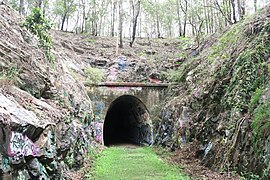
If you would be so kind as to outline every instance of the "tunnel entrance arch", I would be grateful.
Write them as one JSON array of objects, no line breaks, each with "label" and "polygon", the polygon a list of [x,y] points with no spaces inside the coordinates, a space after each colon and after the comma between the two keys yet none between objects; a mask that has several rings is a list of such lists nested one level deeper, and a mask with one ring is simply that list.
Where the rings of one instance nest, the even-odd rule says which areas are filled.
[{"label": "tunnel entrance arch", "polygon": [[152,127],[150,119],[149,111],[145,105],[141,100],[134,96],[130,95],[123,95],[114,100],[110,105],[107,112],[103,128],[103,135],[104,145],[107,146],[125,143],[142,145],[140,144],[151,144],[153,139]]}]

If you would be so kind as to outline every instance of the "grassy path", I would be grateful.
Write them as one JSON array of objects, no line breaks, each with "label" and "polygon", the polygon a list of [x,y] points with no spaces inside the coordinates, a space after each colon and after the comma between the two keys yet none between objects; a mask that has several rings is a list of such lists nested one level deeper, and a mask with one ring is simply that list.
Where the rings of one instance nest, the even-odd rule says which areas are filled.
[{"label": "grassy path", "polygon": [[140,180],[172,180],[176,179],[182,180],[180,179],[186,180],[190,178],[182,174],[178,168],[167,164],[156,155],[151,148],[147,147],[141,147],[135,148],[125,147],[121,147],[111,147],[104,150],[101,155],[97,160],[94,165],[93,179],[108,180],[131,180],[135,179]]}]

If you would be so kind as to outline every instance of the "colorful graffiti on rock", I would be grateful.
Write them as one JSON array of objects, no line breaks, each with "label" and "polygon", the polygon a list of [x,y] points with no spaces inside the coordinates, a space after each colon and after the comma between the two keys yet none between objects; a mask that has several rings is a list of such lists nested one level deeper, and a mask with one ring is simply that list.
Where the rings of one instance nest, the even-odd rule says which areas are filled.
[{"label": "colorful graffiti on rock", "polygon": [[94,135],[93,133],[93,135],[95,139],[97,142],[102,143],[103,141],[103,123],[101,122],[92,122],[91,126],[93,130]]},{"label": "colorful graffiti on rock", "polygon": [[10,141],[8,149],[8,155],[12,157],[16,157],[29,156],[37,156],[40,150],[28,137],[18,132],[12,132],[11,135]]}]

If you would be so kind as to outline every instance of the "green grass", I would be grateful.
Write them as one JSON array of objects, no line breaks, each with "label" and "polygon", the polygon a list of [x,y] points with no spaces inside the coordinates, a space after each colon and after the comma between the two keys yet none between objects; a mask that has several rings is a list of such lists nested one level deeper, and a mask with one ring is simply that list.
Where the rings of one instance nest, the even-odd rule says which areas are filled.
[{"label": "green grass", "polygon": [[146,180],[172,180],[176,179],[183,180],[189,179],[189,177],[183,174],[179,168],[168,164],[158,157],[150,147],[140,147],[136,148],[120,147],[111,147],[104,150],[101,155],[94,164],[94,169],[91,177],[88,177],[88,179],[116,180],[131,180],[135,179]]}]

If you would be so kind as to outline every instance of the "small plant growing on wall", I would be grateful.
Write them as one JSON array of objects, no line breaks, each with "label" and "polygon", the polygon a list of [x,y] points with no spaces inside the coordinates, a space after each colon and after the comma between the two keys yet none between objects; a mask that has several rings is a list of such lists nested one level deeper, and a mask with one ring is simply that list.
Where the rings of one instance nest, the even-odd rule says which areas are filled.
[{"label": "small plant growing on wall", "polygon": [[102,82],[102,80],[104,76],[104,71],[101,69],[95,68],[89,67],[91,68],[87,68],[85,71],[85,73],[87,77],[87,83],[91,84],[98,83]]},{"label": "small plant growing on wall", "polygon": [[1,86],[8,85],[14,85],[21,84],[21,81],[19,77],[20,73],[20,69],[19,69],[11,64],[10,64],[8,68],[6,68],[0,65],[0,84]]},{"label": "small plant growing on wall", "polygon": [[52,53],[51,54],[52,44],[52,39],[48,31],[51,29],[51,23],[44,17],[42,12],[40,8],[34,8],[29,16],[27,16],[25,21],[23,22],[23,26],[27,28],[30,32],[34,34],[38,37],[41,48],[42,47],[46,57],[50,62],[53,62],[54,61],[54,57]]}]

